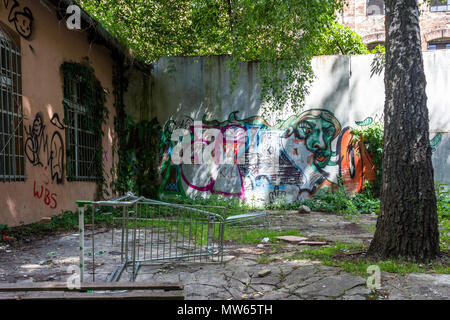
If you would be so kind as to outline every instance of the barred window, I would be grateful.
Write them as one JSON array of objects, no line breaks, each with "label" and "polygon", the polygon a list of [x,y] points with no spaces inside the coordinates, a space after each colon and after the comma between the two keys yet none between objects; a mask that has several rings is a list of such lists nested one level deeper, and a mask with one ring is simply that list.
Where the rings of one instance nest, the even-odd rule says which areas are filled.
[{"label": "barred window", "polygon": [[22,97],[21,59],[20,48],[17,42],[9,35],[13,34],[0,24],[0,182],[20,181],[25,179],[25,160]]},{"label": "barred window", "polygon": [[95,119],[93,115],[92,108],[87,101],[86,96],[90,94],[84,86],[81,79],[74,78],[64,78],[64,97],[66,130],[67,176],[68,181],[97,181],[100,179],[98,170],[100,165],[96,156],[99,147],[101,149],[101,136],[94,133],[94,121],[100,121],[99,119]]},{"label": "barred window", "polygon": [[367,0],[367,15],[376,15],[385,14],[385,1],[383,0]]},{"label": "barred window", "polygon": [[431,4],[430,5],[430,11],[435,12],[450,11],[450,0],[433,0]]}]

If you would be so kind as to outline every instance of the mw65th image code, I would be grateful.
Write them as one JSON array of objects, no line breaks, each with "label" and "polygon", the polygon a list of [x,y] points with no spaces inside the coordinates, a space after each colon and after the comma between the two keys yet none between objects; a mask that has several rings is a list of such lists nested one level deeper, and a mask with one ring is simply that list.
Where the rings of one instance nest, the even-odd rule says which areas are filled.
[{"label": "mw65th image code", "polygon": [[222,305],[221,312],[222,315],[271,315],[272,313],[272,305],[233,305],[229,304],[231,305]]},{"label": "mw65th image code", "polygon": [[273,310],[271,305],[257,304],[259,305],[239,304],[235,305],[231,304],[225,305],[221,305],[221,308],[216,308],[209,306],[189,306],[186,304],[183,306],[179,306],[177,311],[177,315],[200,316],[207,318],[211,316],[213,317],[216,315],[228,315],[232,316],[243,315],[272,315]]}]

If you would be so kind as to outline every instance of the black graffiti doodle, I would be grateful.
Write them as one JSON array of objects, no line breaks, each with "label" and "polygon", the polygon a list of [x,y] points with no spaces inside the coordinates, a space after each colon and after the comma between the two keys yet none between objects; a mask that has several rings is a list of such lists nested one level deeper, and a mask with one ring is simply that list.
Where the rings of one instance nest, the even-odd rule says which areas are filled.
[{"label": "black graffiti doodle", "polygon": [[[45,125],[41,113],[37,113],[32,125],[25,129],[27,136],[25,144],[25,153],[28,159],[33,166],[44,166],[40,158],[41,151],[46,153],[47,162],[46,164],[50,169],[52,180],[59,184],[63,183],[64,177],[64,148],[62,136],[58,131],[53,132],[50,141],[50,145],[48,144],[49,136],[45,132]],[[52,119],[55,119],[55,115],[58,120],[60,118],[56,113]]]},{"label": "black graffiti doodle", "polygon": [[24,7],[21,11],[20,9],[20,5],[17,0],[3,0],[4,5],[6,9],[10,8],[8,19],[9,22],[13,22],[15,26],[17,32],[23,37],[27,39],[31,36],[32,32],[33,19],[33,15],[31,11],[28,7]]},{"label": "black graffiti doodle", "polygon": [[277,200],[281,200],[285,198],[286,194],[286,192],[284,191],[280,191],[280,187],[279,186],[275,186],[273,191],[269,193],[269,202],[272,204],[276,202]]},{"label": "black graffiti doodle", "polygon": [[44,141],[44,147],[47,143],[43,133],[45,128],[45,127],[41,113],[37,113],[34,120],[32,125],[29,126],[28,131],[26,127],[25,130],[27,135],[27,139],[25,145],[25,153],[28,159],[33,166],[43,166],[42,162],[41,162],[39,157],[40,153],[40,148]]},{"label": "black graffiti doodle", "polygon": [[59,184],[63,183],[64,175],[63,177],[64,171],[64,149],[63,142],[61,134],[57,131],[55,131],[52,136],[50,150],[50,154],[48,160],[48,164],[50,167],[52,180]]},{"label": "black graffiti doodle", "polygon": [[60,122],[59,116],[56,112],[51,119],[50,121],[53,125],[62,130],[66,129],[65,128],[61,121]]}]

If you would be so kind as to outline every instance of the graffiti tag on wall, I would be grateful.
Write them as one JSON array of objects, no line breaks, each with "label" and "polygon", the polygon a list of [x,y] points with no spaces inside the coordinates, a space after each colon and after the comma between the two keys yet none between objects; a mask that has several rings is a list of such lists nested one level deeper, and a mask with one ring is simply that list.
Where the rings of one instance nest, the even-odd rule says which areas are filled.
[{"label": "graffiti tag on wall", "polygon": [[32,33],[33,19],[33,15],[31,11],[28,7],[21,7],[20,3],[16,0],[3,0],[3,2],[5,9],[9,10],[8,21],[14,24],[16,30],[20,35],[26,39],[30,37]]},{"label": "graffiti tag on wall", "polygon": [[[51,180],[59,184],[64,183],[64,146],[62,136],[59,130],[65,129],[59,118],[58,114],[55,113],[50,121],[53,126],[49,129],[54,129],[54,132],[46,133],[47,128],[44,122],[44,119],[41,113],[37,113],[32,124],[27,128],[25,128],[27,138],[25,144],[25,153],[28,159],[33,166],[38,166],[48,168],[50,171]],[[45,159],[41,159],[43,155]]]},{"label": "graffiti tag on wall", "polygon": [[[164,125],[163,140],[165,147],[162,164],[163,182],[160,192],[164,194],[177,194],[190,197],[207,197],[213,194],[267,202],[274,202],[281,198],[289,202],[297,201],[314,196],[319,189],[337,183],[341,177],[347,192],[361,192],[365,181],[374,181],[376,177],[374,165],[363,143],[355,143],[348,127],[342,128],[340,122],[330,111],[323,109],[311,109],[281,122],[275,126],[270,126],[262,117],[252,117],[245,119],[239,119],[236,111],[230,114],[228,120],[221,122],[214,120],[203,119],[201,127],[188,117],[178,121],[170,120]],[[220,163],[213,161],[196,162],[193,156],[193,162],[176,164],[172,159],[173,153],[176,148],[176,141],[172,141],[172,133],[181,127],[191,133],[190,149],[194,149],[200,144],[206,149],[216,142],[205,133],[200,141],[197,137],[196,131],[200,130],[204,133],[215,130],[223,140],[223,154],[232,154],[232,159],[243,159],[243,161]],[[217,153],[212,146],[212,152]]]},{"label": "graffiti tag on wall", "polygon": [[58,204],[57,203],[57,195],[56,193],[52,193],[49,188],[49,180],[44,178],[43,182],[39,183],[35,180],[33,186],[33,195],[35,198],[43,201],[43,203],[51,209],[56,209]]}]

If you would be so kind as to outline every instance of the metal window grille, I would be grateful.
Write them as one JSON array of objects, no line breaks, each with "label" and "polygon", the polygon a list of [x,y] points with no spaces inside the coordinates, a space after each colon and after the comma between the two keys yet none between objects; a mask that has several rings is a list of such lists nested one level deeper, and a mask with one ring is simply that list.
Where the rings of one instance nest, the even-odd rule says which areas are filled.
[{"label": "metal window grille", "polygon": [[0,182],[21,181],[25,179],[25,159],[24,136],[22,97],[21,56],[20,49],[8,34],[8,33],[0,24]]},{"label": "metal window grille", "polygon": [[98,164],[96,160],[96,153],[98,148],[101,147],[101,137],[95,135],[93,128],[94,119],[90,111],[90,107],[86,104],[81,93],[83,92],[82,83],[79,79],[70,78],[72,79],[64,79],[65,97],[64,96],[65,106],[66,132],[67,156],[67,179],[70,181],[96,181],[101,177],[98,177]]},{"label": "metal window grille", "polygon": [[433,0],[430,6],[430,11],[433,12],[437,12],[450,11],[450,0]]},{"label": "metal window grille", "polygon": [[368,0],[367,3],[367,15],[374,15],[385,14],[385,4],[384,0]]}]

